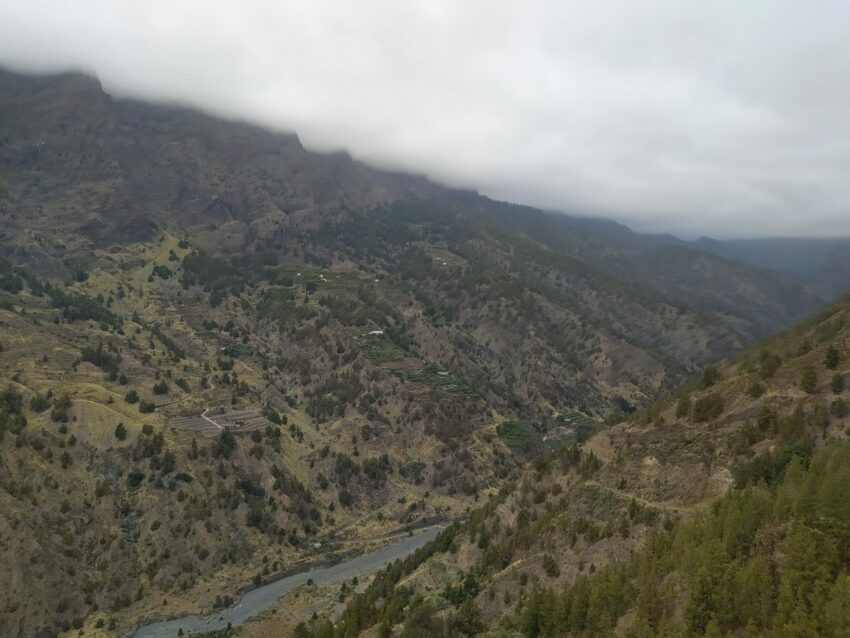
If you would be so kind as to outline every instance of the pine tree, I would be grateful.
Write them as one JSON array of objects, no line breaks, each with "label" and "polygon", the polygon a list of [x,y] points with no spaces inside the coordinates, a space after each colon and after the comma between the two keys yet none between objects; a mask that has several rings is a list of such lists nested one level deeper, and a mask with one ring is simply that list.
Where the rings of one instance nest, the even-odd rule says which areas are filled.
[{"label": "pine tree", "polygon": [[772,612],[773,599],[775,594],[770,565],[764,557],[756,557],[749,560],[738,576],[738,581],[735,599],[735,610],[738,621],[742,623],[752,624],[757,628],[766,628],[769,624]]},{"label": "pine tree", "polygon": [[686,622],[690,630],[698,634],[705,632],[708,624],[712,619],[715,607],[716,579],[712,573],[712,569],[707,566],[702,566],[698,570],[691,582],[689,590],[689,598],[685,613]]},{"label": "pine tree", "polygon": [[813,425],[821,429],[825,429],[829,424],[829,411],[826,404],[819,402],[816,406],[812,417]]},{"label": "pine tree", "polygon": [[824,637],[833,638],[838,638],[846,635],[847,630],[850,626],[850,577],[840,573],[831,590],[825,611]]},{"label": "pine tree", "polygon": [[809,366],[803,369],[801,376],[800,385],[801,389],[810,394],[814,394],[817,390],[817,374],[813,367]]},{"label": "pine tree", "polygon": [[825,365],[828,369],[833,370],[838,366],[840,358],[839,352],[836,348],[831,346],[827,349],[825,357]]},{"label": "pine tree", "polygon": [[585,628],[587,619],[587,614],[589,603],[589,584],[586,577],[582,577],[577,580],[573,589],[573,595],[571,607],[569,613],[569,626],[574,633],[579,633]]},{"label": "pine tree", "polygon": [[720,372],[717,367],[712,365],[705,368],[700,380],[703,388],[708,389],[717,383],[722,377]]},{"label": "pine tree", "polygon": [[661,603],[658,591],[657,580],[654,570],[650,565],[642,568],[639,577],[637,607],[639,615],[644,618],[651,628],[656,628],[660,615]]}]

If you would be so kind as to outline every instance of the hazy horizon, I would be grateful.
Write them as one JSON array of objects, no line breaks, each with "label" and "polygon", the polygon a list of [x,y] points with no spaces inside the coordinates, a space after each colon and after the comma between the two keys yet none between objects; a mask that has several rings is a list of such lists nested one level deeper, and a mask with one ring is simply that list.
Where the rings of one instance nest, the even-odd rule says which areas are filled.
[{"label": "hazy horizon", "polygon": [[137,6],[89,0],[74,5],[40,0],[0,8],[0,65],[23,72],[82,71],[96,76],[110,94],[192,106],[213,114],[298,134],[306,148],[322,151],[340,150],[377,167],[423,174],[450,186],[471,189],[493,198],[581,216],[612,219],[643,233],[670,233],[682,238],[849,237],[850,161],[850,90],[839,81],[850,65],[850,6],[835,2],[815,13],[796,3],[759,2],[742,7],[729,1],[691,7],[672,2],[535,3],[518,8],[509,3],[435,3],[413,7],[375,0],[356,7],[342,2],[229,4],[152,2]]}]

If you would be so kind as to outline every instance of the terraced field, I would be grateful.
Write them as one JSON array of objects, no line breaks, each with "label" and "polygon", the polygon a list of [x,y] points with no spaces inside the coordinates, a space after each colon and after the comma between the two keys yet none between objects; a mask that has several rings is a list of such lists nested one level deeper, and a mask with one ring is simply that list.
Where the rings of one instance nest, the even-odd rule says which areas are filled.
[{"label": "terraced field", "polygon": [[394,371],[407,381],[426,385],[448,393],[459,393],[468,396],[475,396],[475,391],[464,380],[450,372],[444,370],[434,364],[426,364],[417,370],[409,371],[399,369]]},{"label": "terraced field", "polygon": [[272,281],[276,284],[288,288],[315,283],[320,289],[341,290],[354,290],[359,286],[369,281],[356,273],[338,272],[333,272],[326,270],[319,270],[299,269],[288,267],[278,267],[271,273]]},{"label": "terraced field", "polygon": [[[390,363],[395,364],[405,362],[405,367],[414,366],[420,360],[398,346],[383,334],[373,334],[371,333],[357,340],[362,340],[362,346],[364,354],[369,361],[376,364],[385,364]],[[397,366],[389,366],[394,372]]]},{"label": "terraced field", "polygon": [[568,427],[570,427],[578,431],[585,430],[592,430],[598,427],[600,423],[583,413],[574,410],[566,412],[560,414],[558,418]]},{"label": "terraced field", "polygon": [[409,383],[416,383],[450,393],[459,393],[468,396],[475,396],[474,390],[461,378],[433,363],[428,363],[396,345],[383,334],[370,334],[365,337],[364,346],[365,356],[374,363],[381,365],[395,375]]},{"label": "terraced field", "polygon": [[205,414],[194,416],[182,416],[170,420],[169,425],[175,428],[192,431],[202,436],[213,437],[225,430],[230,430],[236,432],[246,432],[264,429],[273,424],[256,410],[249,409],[215,414]]},{"label": "terraced field", "polygon": [[468,264],[467,260],[460,256],[444,248],[434,246],[425,247],[425,251],[440,267],[456,267],[463,268],[467,266]]},{"label": "terraced field", "polygon": [[563,445],[569,445],[590,434],[598,428],[601,424],[597,421],[579,411],[572,410],[558,415],[558,420],[561,424],[553,431],[546,434],[543,438],[543,442],[549,449],[553,449]]},{"label": "terraced field", "polygon": [[497,427],[497,433],[511,449],[518,450],[527,450],[532,441],[533,436],[531,430],[524,424],[514,421],[509,420],[504,422]]}]

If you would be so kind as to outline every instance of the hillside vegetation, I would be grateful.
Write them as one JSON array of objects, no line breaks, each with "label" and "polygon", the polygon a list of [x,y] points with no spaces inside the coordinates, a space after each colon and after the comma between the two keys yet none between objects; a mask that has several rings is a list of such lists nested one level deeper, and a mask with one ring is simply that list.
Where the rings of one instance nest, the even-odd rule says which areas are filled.
[{"label": "hillside vegetation", "polygon": [[[245,589],[290,571],[369,549],[416,526],[459,520],[494,494],[503,494],[498,527],[490,519],[456,534],[463,555],[446,573],[467,575],[481,559],[481,580],[502,572],[506,583],[524,570],[510,566],[526,555],[565,581],[588,568],[587,556],[627,557],[657,523],[658,513],[676,512],[724,492],[739,472],[768,472],[778,464],[761,452],[796,447],[799,431],[832,434],[840,430],[814,332],[807,352],[778,347],[720,367],[718,377],[676,398],[641,412],[708,364],[806,316],[825,302],[794,280],[669,241],[596,226],[438,186],[423,178],[372,169],[342,154],[322,155],[305,150],[295,135],[271,132],[180,108],[111,98],[93,78],[77,75],[30,77],[0,71],[0,503],[0,558],[3,562],[0,634],[13,636],[122,635],[141,621],[226,607]],[[447,593],[455,601],[475,599],[489,622],[517,604],[515,586],[510,595]],[[547,524],[567,528],[575,566],[551,565],[566,543],[545,544]],[[603,422],[614,423],[632,417],[592,438],[582,458],[570,446]],[[521,467],[538,458],[539,485],[519,476]],[[735,377],[764,385],[757,403]],[[801,361],[816,369],[798,389]],[[555,500],[564,519],[541,513]],[[777,413],[759,420],[762,403]]]},{"label": "hillside vegetation", "polygon": [[378,635],[419,636],[509,635],[544,636],[843,636],[850,621],[850,582],[847,567],[850,550],[850,450],[846,379],[850,358],[850,300],[845,300],[809,321],[726,362],[706,369],[700,377],[630,420],[601,430],[582,446],[564,448],[541,459],[483,508],[412,558],[380,576],[332,622],[321,618],[298,628],[301,636],[347,636],[368,630]]}]

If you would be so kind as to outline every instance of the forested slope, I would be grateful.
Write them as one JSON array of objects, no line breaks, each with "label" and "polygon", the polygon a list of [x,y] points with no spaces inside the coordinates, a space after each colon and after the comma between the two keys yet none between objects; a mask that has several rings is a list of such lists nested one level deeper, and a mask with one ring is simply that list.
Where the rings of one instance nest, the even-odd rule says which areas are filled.
[{"label": "forested slope", "polygon": [[850,556],[850,429],[845,382],[850,361],[850,303],[846,299],[801,325],[706,371],[692,382],[629,421],[602,429],[581,447],[566,447],[545,457],[481,509],[407,563],[397,565],[351,602],[334,624],[322,618],[299,628],[302,636],[355,635],[367,629],[382,635],[510,635],[516,632],[529,636],[844,636],[850,620],[850,584],[847,567]]}]

